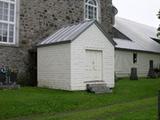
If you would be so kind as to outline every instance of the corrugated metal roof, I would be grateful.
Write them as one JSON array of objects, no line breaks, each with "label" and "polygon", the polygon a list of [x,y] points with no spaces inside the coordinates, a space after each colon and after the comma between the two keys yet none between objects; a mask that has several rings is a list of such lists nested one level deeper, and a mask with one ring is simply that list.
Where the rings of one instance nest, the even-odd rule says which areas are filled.
[{"label": "corrugated metal roof", "polygon": [[116,23],[114,27],[122,33],[132,40],[132,41],[121,39],[114,38],[114,41],[117,43],[116,48],[119,48],[132,50],[136,50],[149,52],[160,53],[160,44],[156,42],[152,39],[150,38],[154,38],[158,39],[156,35],[156,28],[151,27],[143,24],[137,23],[136,22],[121,18],[117,17],[116,19]]},{"label": "corrugated metal roof", "polygon": [[142,48],[144,47],[141,46],[136,42],[124,39],[114,38],[114,41],[117,43],[116,48],[127,49],[131,50],[135,50],[140,51],[138,50],[144,51],[146,50]]},{"label": "corrugated metal roof", "polygon": [[63,42],[71,41],[77,37],[79,35],[86,29],[94,23],[94,21],[88,20],[90,21],[85,21],[75,25],[64,27],[59,30],[52,35],[45,39],[45,40],[38,44],[38,46],[51,44]]},{"label": "corrugated metal roof", "polygon": [[63,43],[70,42],[74,40],[82,33],[88,28],[92,25],[95,24],[103,33],[114,46],[115,44],[115,43],[111,37],[106,33],[104,31],[100,26],[98,22],[94,20],[89,20],[81,22],[78,24],[73,25],[65,27],[64,27],[59,30],[52,35],[48,37],[37,45],[38,46],[44,46],[54,44]]}]

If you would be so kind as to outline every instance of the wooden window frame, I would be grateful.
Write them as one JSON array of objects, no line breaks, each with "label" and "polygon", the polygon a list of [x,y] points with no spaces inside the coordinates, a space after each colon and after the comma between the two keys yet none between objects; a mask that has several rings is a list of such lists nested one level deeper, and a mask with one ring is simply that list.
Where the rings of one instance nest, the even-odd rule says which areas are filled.
[{"label": "wooden window frame", "polygon": [[[6,37],[7,41],[0,41],[0,44],[7,44],[12,45],[16,44],[16,40],[17,32],[16,28],[17,22],[17,6],[18,0],[0,0],[0,2],[3,2],[3,4],[6,3],[8,4],[8,11],[7,16],[8,16],[7,20],[3,20],[3,17],[0,21],[0,22],[2,26],[7,25],[7,31],[6,35],[7,33],[7,39]],[[10,20],[11,14],[10,16],[11,9],[11,5],[14,5],[14,16],[11,17],[14,17],[12,22],[11,18]],[[13,26],[13,30],[12,28],[13,32],[13,37],[12,35],[13,39],[9,39],[11,38],[10,34],[11,36],[11,31],[10,26]],[[2,38],[3,36],[4,28],[2,27],[1,31],[2,29]]]},{"label": "wooden window frame", "polygon": [[[99,16],[100,12],[99,14],[99,6],[100,8],[98,1],[96,0],[85,0],[84,3],[85,1],[84,8],[84,14],[85,12],[84,16],[85,20],[89,20],[93,19],[99,21],[100,21]],[[96,4],[91,4],[88,2],[92,2]],[[92,8],[92,11],[89,10],[89,8]],[[94,17],[92,18],[88,17],[90,16]],[[90,13],[90,12],[92,12],[91,16]]]}]

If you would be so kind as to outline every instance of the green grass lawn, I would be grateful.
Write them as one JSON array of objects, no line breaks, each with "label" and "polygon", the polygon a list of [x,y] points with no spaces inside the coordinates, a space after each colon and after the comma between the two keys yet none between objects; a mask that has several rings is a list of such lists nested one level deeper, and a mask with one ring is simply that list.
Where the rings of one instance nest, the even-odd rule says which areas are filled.
[{"label": "green grass lawn", "polygon": [[55,90],[38,88],[25,87],[18,90],[0,90],[0,120],[6,120],[4,119],[15,120],[152,120],[157,119],[157,93],[160,88],[160,79],[145,79],[137,81],[130,81],[125,79],[117,82],[113,93],[109,94],[103,94],[97,95],[85,92],[71,92]]}]

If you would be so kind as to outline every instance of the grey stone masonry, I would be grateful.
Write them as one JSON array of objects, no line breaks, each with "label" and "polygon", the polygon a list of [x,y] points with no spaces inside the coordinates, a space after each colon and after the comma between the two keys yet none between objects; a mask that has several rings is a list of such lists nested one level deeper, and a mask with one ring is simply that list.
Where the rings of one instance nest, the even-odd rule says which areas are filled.
[{"label": "grey stone masonry", "polygon": [[112,89],[106,86],[108,85],[104,83],[102,84],[103,83],[99,84],[95,83],[97,84],[87,84],[87,90],[90,92],[92,92],[96,94],[107,93],[112,93]]},{"label": "grey stone masonry", "polygon": [[[45,38],[49,35],[53,33],[60,28],[69,24],[77,23],[83,20],[84,20],[84,0],[20,0],[19,23],[19,35],[18,46],[5,46],[0,44],[0,64],[2,64],[6,65],[10,67],[14,67],[18,69],[20,74],[22,74],[27,77],[28,69],[31,61],[29,61],[29,53],[28,51],[33,48],[34,48],[37,43]],[[101,19],[100,21],[106,32],[112,32],[112,0],[100,0],[101,15]]]},{"label": "grey stone masonry", "polygon": [[[41,39],[42,39],[58,29],[69,24],[77,23],[83,20],[84,20],[84,0],[31,0],[33,1],[29,2],[26,0],[21,0],[20,9],[20,39],[22,43],[29,44],[33,44]],[[101,14],[101,23],[107,31],[111,31],[112,27],[111,23],[112,9],[112,4],[111,0],[100,0]]]}]

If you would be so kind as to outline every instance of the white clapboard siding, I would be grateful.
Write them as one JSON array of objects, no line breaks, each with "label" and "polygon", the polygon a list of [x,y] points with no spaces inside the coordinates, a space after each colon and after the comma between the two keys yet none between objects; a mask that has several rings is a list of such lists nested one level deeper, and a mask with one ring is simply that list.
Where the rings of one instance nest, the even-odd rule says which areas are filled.
[{"label": "white clapboard siding", "polygon": [[71,86],[72,90],[79,90],[77,89],[85,90],[86,88],[86,81],[90,81],[91,79],[87,77],[88,75],[86,74],[88,74],[86,70],[87,63],[86,56],[86,52],[87,50],[100,51],[102,52],[102,80],[104,80],[107,84],[110,87],[114,87],[114,47],[111,43],[98,28],[97,26],[93,24],[90,28],[89,28],[83,33],[75,40],[71,43]]},{"label": "white clapboard siding", "polygon": [[57,89],[70,90],[70,77],[71,79],[70,72],[71,67],[70,62],[71,64],[70,57],[71,59],[70,50],[70,44],[58,44],[60,45],[55,45],[43,47],[39,47],[38,50],[38,86],[41,87],[47,87]]},{"label": "white clapboard siding", "polygon": [[[115,72],[117,77],[129,77],[130,75],[131,69],[132,67],[136,67],[137,68],[137,72],[139,77],[146,77],[148,73],[149,69],[149,61],[152,60],[153,60],[155,69],[160,67],[160,54],[149,53],[145,52],[125,51],[127,50],[116,50],[115,55]],[[137,63],[133,64],[133,53],[137,53]]]},{"label": "white clapboard siding", "polygon": [[[101,80],[105,81],[109,88],[110,87],[114,87],[114,46],[106,37],[101,30],[100,31],[96,24],[89,24],[88,26],[88,22],[86,23],[88,27],[80,34],[70,43],[52,44],[47,45],[38,47],[38,86],[41,87],[47,87],[56,89],[71,90],[86,90],[86,82],[91,81],[97,80]],[[54,38],[52,42],[58,41],[58,40]],[[86,69],[92,69],[90,72]],[[44,42],[48,42],[48,39],[45,41]],[[90,68],[87,68],[87,66],[90,66]],[[83,23],[81,26],[84,27]],[[60,36],[64,36],[63,34]],[[67,37],[65,41],[67,41]],[[39,44],[41,45],[45,44],[42,42],[44,44]],[[89,65],[91,64],[92,66]]]}]

